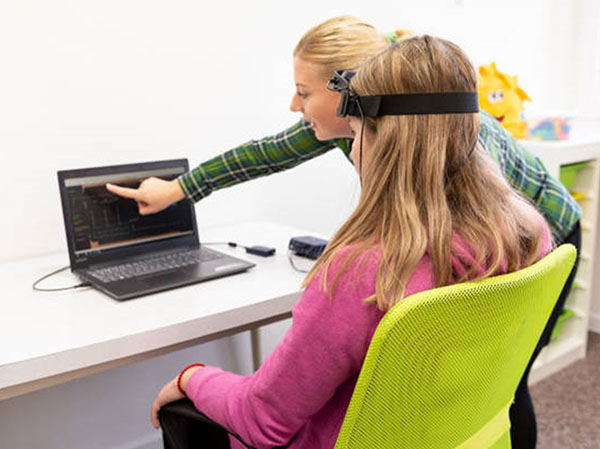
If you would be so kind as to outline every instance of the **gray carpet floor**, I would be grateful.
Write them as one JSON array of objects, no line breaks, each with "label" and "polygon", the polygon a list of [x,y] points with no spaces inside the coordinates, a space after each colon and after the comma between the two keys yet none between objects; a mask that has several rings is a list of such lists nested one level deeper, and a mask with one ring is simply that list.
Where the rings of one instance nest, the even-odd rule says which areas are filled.
[{"label": "gray carpet floor", "polygon": [[600,449],[600,334],[590,333],[586,358],[581,360],[548,378],[537,383],[530,389],[535,408],[538,427],[538,440],[537,449]]}]

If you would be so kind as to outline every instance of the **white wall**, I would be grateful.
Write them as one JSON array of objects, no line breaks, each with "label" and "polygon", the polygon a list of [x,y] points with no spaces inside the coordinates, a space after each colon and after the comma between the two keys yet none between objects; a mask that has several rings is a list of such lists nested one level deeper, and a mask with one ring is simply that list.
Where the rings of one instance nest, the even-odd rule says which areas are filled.
[{"label": "white wall", "polygon": [[[403,27],[448,37],[464,47],[477,65],[495,61],[501,70],[517,75],[538,109],[579,110],[597,114],[580,84],[591,82],[597,99],[599,80],[576,57],[597,57],[600,41],[585,38],[596,31],[597,7],[593,1],[547,2],[540,0],[490,0],[362,1],[328,2],[309,0],[295,3],[271,0],[221,2],[116,0],[97,2],[74,0],[1,0],[0,5],[0,160],[3,170],[0,185],[4,209],[0,235],[0,262],[66,250],[55,171],[61,169],[187,156],[193,165],[247,140],[281,130],[299,118],[287,110],[293,89],[291,55],[295,42],[308,27],[339,13],[353,13],[387,31]],[[246,334],[19,397],[0,403],[0,447],[97,448],[159,447],[147,418],[149,405],[159,387],[182,366],[192,360],[208,361],[239,372],[250,371]],[[292,171],[220,192],[196,205],[201,228],[231,222],[256,219],[275,220],[329,235],[344,219],[358,194],[354,172],[337,151]],[[574,43],[591,42],[591,50],[574,52]],[[281,333],[281,326],[268,334],[270,348]],[[576,21],[586,17],[583,28]]]}]

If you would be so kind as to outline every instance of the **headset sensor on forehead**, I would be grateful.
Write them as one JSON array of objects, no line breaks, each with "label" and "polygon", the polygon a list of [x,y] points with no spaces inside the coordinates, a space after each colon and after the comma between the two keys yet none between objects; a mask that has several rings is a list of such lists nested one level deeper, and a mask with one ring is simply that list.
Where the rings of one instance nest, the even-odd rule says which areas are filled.
[{"label": "headset sensor on forehead", "polygon": [[336,70],[327,84],[328,89],[342,93],[337,111],[339,117],[351,116],[364,117],[376,117],[388,115],[448,114],[453,113],[479,113],[478,96],[477,92],[450,92],[428,93],[394,94],[358,96],[350,88],[350,81],[356,72],[351,70]]}]

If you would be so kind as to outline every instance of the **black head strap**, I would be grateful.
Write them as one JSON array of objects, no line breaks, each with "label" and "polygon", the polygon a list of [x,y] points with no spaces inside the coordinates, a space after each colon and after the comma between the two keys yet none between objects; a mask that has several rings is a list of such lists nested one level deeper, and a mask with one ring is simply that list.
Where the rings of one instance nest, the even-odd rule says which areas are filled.
[{"label": "black head strap", "polygon": [[347,115],[361,117],[375,117],[389,115],[445,114],[454,113],[474,113],[479,112],[478,96],[477,92],[458,92],[422,93],[383,95],[357,96],[350,88],[350,80],[355,75],[355,71],[345,71],[337,70],[326,86],[331,90],[340,92],[341,96],[337,112],[338,116],[343,117]]}]

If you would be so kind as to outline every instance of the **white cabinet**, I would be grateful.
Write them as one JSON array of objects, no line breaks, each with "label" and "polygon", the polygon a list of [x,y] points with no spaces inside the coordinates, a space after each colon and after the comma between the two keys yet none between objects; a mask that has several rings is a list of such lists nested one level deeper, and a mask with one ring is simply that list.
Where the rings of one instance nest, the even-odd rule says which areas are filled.
[{"label": "white cabinet", "polygon": [[559,178],[561,169],[576,163],[587,162],[584,166],[579,168],[574,176],[573,184],[570,189],[582,207],[582,247],[580,264],[575,279],[575,283],[564,306],[572,315],[563,320],[561,333],[547,346],[543,349],[533,367],[530,378],[531,384],[554,373],[577,360],[585,356],[590,315],[596,307],[600,310],[600,304],[593,304],[596,290],[595,286],[594,266],[600,267],[596,262],[597,256],[598,200],[600,192],[599,185],[600,163],[600,132],[595,138],[593,135],[581,136],[574,135],[571,140],[556,142],[541,142],[525,141],[521,142],[529,151],[539,157],[552,175]]}]

